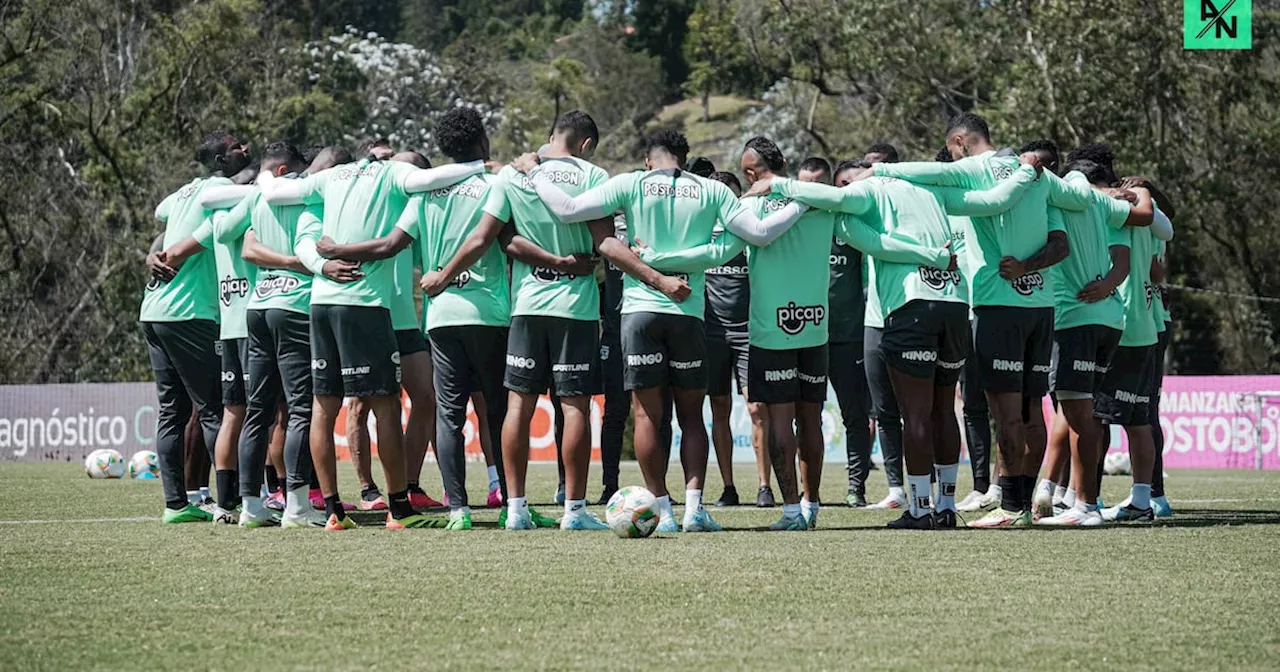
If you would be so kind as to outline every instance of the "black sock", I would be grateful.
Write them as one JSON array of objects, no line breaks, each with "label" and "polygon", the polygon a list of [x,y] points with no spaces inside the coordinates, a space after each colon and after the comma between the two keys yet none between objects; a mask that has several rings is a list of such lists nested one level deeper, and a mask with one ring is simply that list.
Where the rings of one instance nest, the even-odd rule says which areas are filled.
[{"label": "black sock", "polygon": [[1021,493],[1021,484],[1018,477],[1014,476],[998,476],[998,482],[1001,488],[1001,508],[1006,511],[1013,512],[1018,512],[1022,510]]},{"label": "black sock", "polygon": [[336,516],[340,521],[346,517],[345,511],[339,495],[336,492],[333,496],[325,497],[325,510],[327,516]]},{"label": "black sock", "polygon": [[215,471],[215,477],[217,492],[217,505],[225,511],[233,511],[236,506],[236,501],[239,495],[238,484],[238,474],[236,470],[224,469]]},{"label": "black sock", "polygon": [[1034,497],[1037,478],[1036,476],[1021,476],[1022,493],[1023,511],[1030,511]]},{"label": "black sock", "polygon": [[421,488],[418,481],[407,481],[407,491],[414,493],[420,493],[424,492]]},{"label": "black sock", "polygon": [[389,509],[393,518],[399,519],[414,515],[417,513],[412,507],[409,502],[408,495],[408,489],[404,491],[389,493]]},{"label": "black sock", "polygon": [[376,485],[372,484],[362,488],[361,495],[362,500],[370,501],[381,495],[380,494],[380,490]]},{"label": "black sock", "polygon": [[274,467],[268,464],[265,468],[264,472],[265,480],[269,495],[279,491],[281,486],[279,476]]}]

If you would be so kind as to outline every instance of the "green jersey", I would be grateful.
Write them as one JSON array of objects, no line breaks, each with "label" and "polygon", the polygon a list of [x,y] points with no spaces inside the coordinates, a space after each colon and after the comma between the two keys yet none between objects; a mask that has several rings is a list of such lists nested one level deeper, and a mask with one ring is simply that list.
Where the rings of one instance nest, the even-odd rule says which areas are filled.
[{"label": "green jersey", "polygon": [[[295,255],[295,245],[300,229],[299,220],[306,211],[310,210],[318,223],[320,206],[271,206],[258,192],[246,197],[228,215],[226,226],[233,230],[239,228],[245,220],[260,244],[280,254]],[[312,278],[311,274],[281,269],[258,269],[256,282],[248,303],[248,310],[279,309],[308,315],[311,296]]]},{"label": "green jersey", "polygon": [[248,209],[244,199],[234,209],[214,212],[211,219],[215,234],[213,248],[217,272],[220,315],[220,339],[225,340],[247,338],[246,312],[249,305],[251,290],[256,280],[256,267],[242,259],[243,235],[249,228]]},{"label": "green jersey", "polygon": [[[477,227],[485,213],[509,222],[510,214],[502,182],[494,176],[484,174],[471,176],[452,186],[416,195],[411,200],[397,226],[416,240],[424,269],[440,270],[455,256],[462,244]],[[423,330],[427,331],[438,327],[468,325],[507,326],[510,322],[509,284],[505,256],[498,245],[492,243],[477,262],[463,272],[441,293],[428,301],[424,309]]]},{"label": "green jersey", "polygon": [[1120,345],[1127,347],[1140,347],[1153,345],[1158,341],[1153,306],[1156,291],[1150,279],[1150,261],[1156,249],[1156,240],[1147,227],[1126,227],[1122,230],[1130,236],[1131,262],[1130,273],[1120,288],[1125,310],[1124,329]]},{"label": "green jersey", "polygon": [[[1163,297],[1163,293],[1157,286],[1153,303],[1153,314],[1156,324],[1158,333],[1167,330],[1167,323],[1171,321],[1171,315],[1165,302]],[[1162,240],[1158,240],[1155,255],[1155,260],[1164,265],[1167,246],[1167,242]]]},{"label": "green jersey", "polygon": [[[390,235],[409,199],[404,184],[405,178],[416,170],[415,166],[404,162],[363,160],[355,164],[342,165],[302,179],[303,202],[310,205],[323,204],[322,233],[340,244],[359,243]],[[396,292],[396,260],[389,259],[361,263],[362,277],[350,283],[340,283],[317,275],[313,281],[311,302],[316,305],[341,305],[392,308]]]},{"label": "green jersey", "polygon": [[[829,265],[823,262],[829,260],[836,216],[830,212],[811,210],[802,215],[791,228],[766,246],[750,248],[747,253],[751,298],[749,305],[749,341],[756,347],[773,350],[808,348],[827,344],[829,335]],[[771,195],[765,198],[751,197],[740,201],[761,220],[790,204],[790,198]]]},{"label": "green jersey", "polygon": [[[539,315],[591,321],[599,320],[599,292],[594,276],[576,276],[549,269],[535,268],[519,260],[513,260],[512,275],[512,315]],[[500,174],[516,231],[542,249],[559,256],[569,256],[577,253],[590,255],[593,251],[593,240],[587,223],[563,224],[542,202],[528,177],[506,165]],[[609,176],[604,170],[587,161],[574,157],[543,158],[540,171],[569,196],[577,196],[606,182]]]},{"label": "green jersey", "polygon": [[[997,215],[969,217],[971,229],[965,232],[968,265],[972,268],[972,302],[973,306],[1051,307],[1055,304],[1051,280],[1038,270],[1011,281],[1003,279],[999,274],[999,260],[1006,255],[1023,261],[1045,247],[1049,231],[1062,231],[1064,227],[1060,214],[1046,206],[1080,211],[1090,204],[1084,195],[1064,189],[1061,180],[1050,173],[1043,173],[1027,190],[1014,206]],[[875,175],[897,177],[921,184],[961,187],[973,190],[989,190],[1019,170],[1020,162],[1016,156],[990,151],[954,162],[874,164]]]},{"label": "green jersey", "polygon": [[1060,330],[1087,325],[1119,327],[1124,320],[1124,303],[1118,292],[1096,303],[1084,303],[1077,298],[1079,292],[1090,283],[1103,278],[1111,271],[1110,248],[1114,246],[1128,246],[1131,238],[1122,230],[1132,208],[1127,201],[1111,198],[1091,187],[1083,174],[1073,171],[1063,178],[1069,186],[1087,190],[1091,205],[1084,211],[1061,211],[1071,252],[1067,258],[1050,269],[1055,294],[1055,329]]},{"label": "green jersey", "polygon": [[[680,252],[710,243],[717,221],[731,222],[744,211],[744,207],[724,183],[699,177],[685,171],[655,170],[634,172],[616,176],[586,193],[602,196],[605,212],[621,210],[625,214],[628,238],[633,241],[638,239],[656,253]],[[691,316],[703,321],[705,314],[704,274],[700,271],[686,274],[691,294],[685,301],[678,303],[628,275],[624,277],[622,314],[649,312]]]},{"label": "green jersey", "polygon": [[[140,322],[173,322],[200,319],[219,320],[217,281],[215,261],[211,253],[201,251],[189,258],[178,269],[174,278],[167,282],[151,278],[146,286],[140,310]],[[198,196],[206,187],[232,184],[227,178],[216,177],[205,179],[197,178],[163,200],[156,210],[157,218],[166,222],[163,244],[166,249],[189,237],[193,237],[205,248],[211,247],[213,235],[212,224],[206,221],[207,212],[198,204]]]}]

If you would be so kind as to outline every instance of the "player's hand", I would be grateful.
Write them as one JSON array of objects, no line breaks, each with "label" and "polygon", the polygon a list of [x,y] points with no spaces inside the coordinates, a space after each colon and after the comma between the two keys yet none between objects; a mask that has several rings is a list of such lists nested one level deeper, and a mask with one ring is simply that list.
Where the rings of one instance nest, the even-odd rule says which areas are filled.
[{"label": "player's hand", "polygon": [[316,250],[319,255],[327,259],[331,259],[339,257],[338,252],[339,246],[336,242],[326,235],[321,237],[316,244]]},{"label": "player's hand", "polygon": [[1077,295],[1077,299],[1086,303],[1096,303],[1104,299],[1112,293],[1113,289],[1105,280],[1099,279],[1091,282],[1084,286]]},{"label": "player's hand", "polygon": [[1021,164],[1031,166],[1035,171],[1038,178],[1043,172],[1043,166],[1040,155],[1035,152],[1024,152],[1018,157]]},{"label": "player's hand", "polygon": [[330,260],[323,265],[322,272],[325,277],[333,281],[341,283],[350,283],[363,277],[363,273],[360,271],[358,263],[342,260]]},{"label": "player's hand", "polygon": [[1139,197],[1135,193],[1127,188],[1108,188],[1100,190],[1110,197],[1115,199],[1127,201],[1131,203],[1137,203]]},{"label": "player's hand", "polygon": [[449,283],[445,275],[438,271],[430,271],[422,276],[420,283],[421,288],[428,297],[434,297],[443,292]]},{"label": "player's hand", "polygon": [[567,274],[582,277],[588,276],[594,274],[598,259],[590,254],[576,253],[575,254],[561,258],[560,271]]},{"label": "player's hand", "polygon": [[1009,280],[1014,280],[1026,274],[1026,268],[1023,262],[1011,256],[1006,256],[1001,258],[999,265],[999,272],[1002,278]]},{"label": "player's hand", "polygon": [[953,241],[949,240],[941,248],[949,253],[949,263],[946,271],[953,271],[958,270],[958,255],[951,250]]},{"label": "player's hand", "polygon": [[658,285],[658,289],[669,298],[678,303],[685,301],[691,294],[691,289],[688,283],[683,279],[673,276],[663,276]]},{"label": "player's hand", "polygon": [[742,198],[757,196],[767,196],[771,193],[772,187],[772,177],[757,180],[751,184],[748,190],[742,194]]},{"label": "player's hand", "polygon": [[166,252],[162,251],[161,252],[149,253],[146,258],[146,265],[153,277],[164,282],[168,282],[172,280],[176,277],[176,269],[168,265],[168,260]]},{"label": "player's hand", "polygon": [[485,170],[494,175],[499,173],[505,164],[497,161],[489,160],[484,162]]},{"label": "player's hand", "polygon": [[1149,179],[1139,176],[1128,176],[1121,179],[1121,189],[1128,189],[1137,188],[1150,189],[1151,183]]},{"label": "player's hand", "polygon": [[539,163],[539,158],[537,154],[530,152],[522,155],[512,162],[512,167],[520,173],[527,174],[536,168]]}]

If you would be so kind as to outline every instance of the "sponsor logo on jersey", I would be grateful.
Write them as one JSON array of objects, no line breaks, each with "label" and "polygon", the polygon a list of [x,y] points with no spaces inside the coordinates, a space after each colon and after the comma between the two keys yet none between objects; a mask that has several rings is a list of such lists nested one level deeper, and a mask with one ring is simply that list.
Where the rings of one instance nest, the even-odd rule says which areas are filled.
[{"label": "sponsor logo on jersey", "polygon": [[[463,289],[470,281],[472,276],[469,270],[464,270],[451,282],[447,285],[459,289]],[[435,270],[440,271],[444,267],[439,267]]]},{"label": "sponsor logo on jersey", "polygon": [[1024,372],[1024,363],[1020,361],[1007,360],[1003,359],[992,359],[992,369],[996,371],[1009,372]]},{"label": "sponsor logo on jersey", "polygon": [[600,348],[600,360],[608,360],[610,355],[610,346],[606,345],[602,345]]},{"label": "sponsor logo on jersey", "polygon": [[531,270],[531,275],[537,280],[544,283],[551,283],[563,280],[575,280],[582,276],[562,272],[554,269],[549,269],[540,267],[536,267]]},{"label": "sponsor logo on jersey", "polygon": [[369,374],[372,368],[366,364],[361,366],[353,367],[343,367],[340,372],[342,376],[360,376]]},{"label": "sponsor logo on jersey", "polygon": [[796,379],[798,375],[798,370],[794,368],[780,370],[768,369],[764,370],[764,378],[766,382],[782,382]]},{"label": "sponsor logo on jersey", "polygon": [[1040,272],[1032,272],[1010,281],[1011,287],[1019,294],[1023,296],[1030,296],[1035,292],[1044,288],[1044,278]]},{"label": "sponsor logo on jersey", "polygon": [[926,350],[914,350],[910,351],[905,351],[901,353],[901,358],[908,361],[921,362],[936,362],[937,358],[937,352]]},{"label": "sponsor logo on jersey", "polygon": [[643,196],[650,197],[682,198],[701,199],[701,186],[697,184],[678,184],[651,182],[644,182],[643,187]]},{"label": "sponsor logo on jersey", "polygon": [[798,334],[810,323],[816,326],[820,325],[825,317],[826,307],[818,305],[797,306],[793,301],[784,306],[778,308],[776,315],[777,325],[785,334],[794,335]]},{"label": "sponsor logo on jersey", "polygon": [[535,359],[510,354],[506,354],[506,363],[508,367],[530,370],[534,369],[537,365]]},{"label": "sponsor logo on jersey", "polygon": [[672,360],[670,363],[671,368],[679,370],[690,370],[698,368],[702,366],[704,360],[694,360],[684,361]]},{"label": "sponsor logo on jersey", "polygon": [[1148,403],[1150,401],[1150,397],[1146,395],[1138,395],[1132,392],[1121,390],[1117,390],[1115,394],[1116,400],[1127,403],[1136,404]]},{"label": "sponsor logo on jersey", "polygon": [[992,167],[992,174],[996,181],[1003,180],[1013,175],[1014,168],[1006,165],[998,165]]},{"label": "sponsor logo on jersey", "polygon": [[390,359],[394,365],[399,366],[401,363],[401,357],[400,352],[396,351],[391,353]]},{"label": "sponsor logo on jersey", "polygon": [[1156,290],[1155,285],[1149,282],[1144,282],[1144,289],[1146,305],[1149,309],[1152,307]]},{"label": "sponsor logo on jersey", "polygon": [[350,180],[362,176],[372,176],[377,174],[382,168],[382,162],[373,161],[361,166],[359,163],[355,164],[346,164],[340,167],[333,169],[336,179],[343,180]]},{"label": "sponsor logo on jersey", "polygon": [[296,289],[301,285],[301,281],[292,276],[273,275],[269,275],[262,278],[258,283],[254,291],[256,298],[263,299],[275,295],[286,294]]},{"label": "sponsor logo on jersey", "polygon": [[749,275],[749,267],[744,265],[726,265],[710,268],[705,271],[706,275],[745,277]]},{"label": "sponsor logo on jersey", "polygon": [[1051,372],[1051,367],[1047,364],[1034,364],[1032,367],[1032,373],[1042,373],[1047,374]]},{"label": "sponsor logo on jersey", "polygon": [[199,188],[199,183],[191,183],[183,186],[177,193],[177,197],[179,201],[188,199],[195,195]]},{"label": "sponsor logo on jersey", "polygon": [[664,362],[664,356],[662,352],[657,353],[637,354],[630,354],[626,356],[626,362],[628,366],[647,366],[660,364]]},{"label": "sponsor logo on jersey", "polygon": [[570,364],[554,364],[552,367],[552,371],[558,373],[566,373],[589,372],[591,369],[591,363],[572,363]]},{"label": "sponsor logo on jersey", "polygon": [[791,203],[793,199],[787,198],[779,198],[775,199],[766,199],[764,202],[763,209],[767,212],[776,212],[781,210]]},{"label": "sponsor logo on jersey", "polygon": [[225,370],[221,372],[221,378],[222,382],[227,383],[231,383],[235,381],[236,377],[235,373],[233,371]]},{"label": "sponsor logo on jersey", "polygon": [[311,366],[312,370],[322,371],[327,369],[328,364],[326,359],[312,359]]},{"label": "sponsor logo on jersey", "polygon": [[227,306],[231,305],[232,300],[237,297],[242,298],[248,295],[250,289],[248,278],[237,278],[227,277],[220,281],[219,286],[220,299],[223,305]]},{"label": "sponsor logo on jersey", "polygon": [[841,254],[831,254],[829,257],[829,265],[836,266],[847,266],[849,263],[849,259],[847,255]]},{"label": "sponsor logo on jersey", "polygon": [[[555,170],[543,168],[538,173],[553,184],[566,184],[576,186],[580,185],[584,176],[580,171],[566,170]],[[521,183],[522,188],[528,191],[534,191],[532,181],[528,176],[524,176]]]},{"label": "sponsor logo on jersey", "polygon": [[827,380],[826,375],[818,375],[816,376],[807,374],[803,372],[798,372],[797,376],[800,381],[807,384],[825,384]]},{"label": "sponsor logo on jersey", "polygon": [[918,273],[921,280],[925,285],[934,290],[940,291],[946,288],[948,283],[958,286],[961,281],[961,274],[956,270],[946,271],[921,265],[918,269]]},{"label": "sponsor logo on jersey", "polygon": [[1073,371],[1085,373],[1094,373],[1097,371],[1098,367],[1095,361],[1087,360],[1073,360],[1072,365]]},{"label": "sponsor logo on jersey", "polygon": [[965,359],[958,360],[960,361],[953,362],[942,360],[938,360],[937,365],[943,369],[952,370],[958,370],[963,368],[967,360]]},{"label": "sponsor logo on jersey", "polygon": [[145,288],[145,291],[154,291],[160,288],[160,286],[165,283],[158,278],[153,276],[149,280]]},{"label": "sponsor logo on jersey", "polygon": [[430,197],[435,198],[444,198],[455,195],[475,199],[481,198],[484,194],[487,188],[487,183],[481,182],[472,182],[468,183],[461,183],[435,190],[430,192]]}]

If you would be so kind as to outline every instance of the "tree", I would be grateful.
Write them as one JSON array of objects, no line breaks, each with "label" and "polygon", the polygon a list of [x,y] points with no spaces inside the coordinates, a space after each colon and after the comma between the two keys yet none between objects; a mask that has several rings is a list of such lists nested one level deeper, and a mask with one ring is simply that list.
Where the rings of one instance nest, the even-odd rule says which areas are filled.
[{"label": "tree", "polygon": [[554,58],[549,65],[541,68],[537,81],[538,88],[542,94],[550,98],[554,103],[552,119],[558,119],[561,113],[563,101],[576,97],[584,82],[585,67],[582,63],[562,55]]},{"label": "tree", "polygon": [[685,58],[690,68],[688,79],[684,85],[685,91],[700,98],[703,111],[703,121],[710,121],[710,97],[712,93],[721,93],[745,87],[744,75],[752,71],[737,31],[732,24],[732,8],[729,0],[699,0],[695,9],[688,19],[689,36],[684,43]]}]

